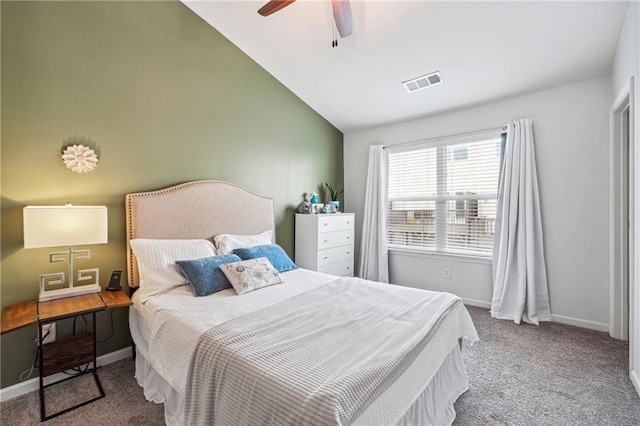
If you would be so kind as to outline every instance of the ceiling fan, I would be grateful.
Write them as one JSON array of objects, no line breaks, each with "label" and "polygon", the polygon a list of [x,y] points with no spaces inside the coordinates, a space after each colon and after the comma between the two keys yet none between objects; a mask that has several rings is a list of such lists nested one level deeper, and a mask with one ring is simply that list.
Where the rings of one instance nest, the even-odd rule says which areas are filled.
[{"label": "ceiling fan", "polygon": [[[349,37],[352,33],[352,21],[351,10],[349,0],[331,0],[335,25],[341,38]],[[282,9],[295,1],[296,0],[271,0],[258,10],[259,14],[266,17]],[[337,37],[334,36],[332,44],[333,48],[337,46]]]}]

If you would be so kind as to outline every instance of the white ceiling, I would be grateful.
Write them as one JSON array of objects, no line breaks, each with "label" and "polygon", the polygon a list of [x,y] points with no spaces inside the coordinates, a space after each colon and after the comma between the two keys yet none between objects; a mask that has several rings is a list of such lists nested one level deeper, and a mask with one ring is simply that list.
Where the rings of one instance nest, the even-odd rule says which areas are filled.
[{"label": "white ceiling", "polygon": [[[629,1],[569,2],[351,1],[354,33],[351,37],[340,39],[338,48],[331,48],[332,20],[330,0],[299,0],[269,17],[261,17],[256,11],[267,1],[206,1],[182,0],[185,4],[236,45],[342,132],[439,113],[538,90],[609,75],[615,50]],[[435,71],[441,71],[444,84],[411,93],[407,92],[401,82]]]}]

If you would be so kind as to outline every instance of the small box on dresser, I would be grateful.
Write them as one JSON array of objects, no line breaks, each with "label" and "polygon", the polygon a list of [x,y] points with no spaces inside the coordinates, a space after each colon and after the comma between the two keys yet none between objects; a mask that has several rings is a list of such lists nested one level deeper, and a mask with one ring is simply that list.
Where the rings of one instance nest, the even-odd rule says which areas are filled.
[{"label": "small box on dresser", "polygon": [[354,276],[354,213],[337,213],[335,214],[296,214],[295,235],[295,262],[299,267],[340,276]]}]

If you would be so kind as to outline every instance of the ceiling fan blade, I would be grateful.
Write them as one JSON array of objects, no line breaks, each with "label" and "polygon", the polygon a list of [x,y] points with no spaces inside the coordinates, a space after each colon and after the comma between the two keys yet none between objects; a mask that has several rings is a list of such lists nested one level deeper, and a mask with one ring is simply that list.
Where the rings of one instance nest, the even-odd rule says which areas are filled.
[{"label": "ceiling fan blade", "polygon": [[294,2],[296,0],[271,0],[258,10],[259,14],[266,17],[276,12]]},{"label": "ceiling fan blade", "polygon": [[338,32],[342,38],[349,37],[352,33],[352,18],[350,5],[349,0],[332,0],[332,5],[334,18]]}]

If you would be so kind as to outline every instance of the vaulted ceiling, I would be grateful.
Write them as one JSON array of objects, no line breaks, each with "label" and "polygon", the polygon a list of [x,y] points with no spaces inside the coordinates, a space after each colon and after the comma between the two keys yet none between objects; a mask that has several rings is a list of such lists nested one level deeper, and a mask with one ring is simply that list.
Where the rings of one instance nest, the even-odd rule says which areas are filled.
[{"label": "vaulted ceiling", "polygon": [[[354,129],[391,123],[466,107],[525,93],[609,75],[616,47],[629,1],[503,2],[468,1],[351,1],[353,20],[353,36],[339,40],[338,48],[332,48],[333,26],[330,0],[299,0],[269,17],[261,17],[256,11],[267,1],[208,1],[182,0],[185,4],[231,41],[337,128],[344,132]],[[401,82],[439,70],[445,83],[409,93]]]}]

